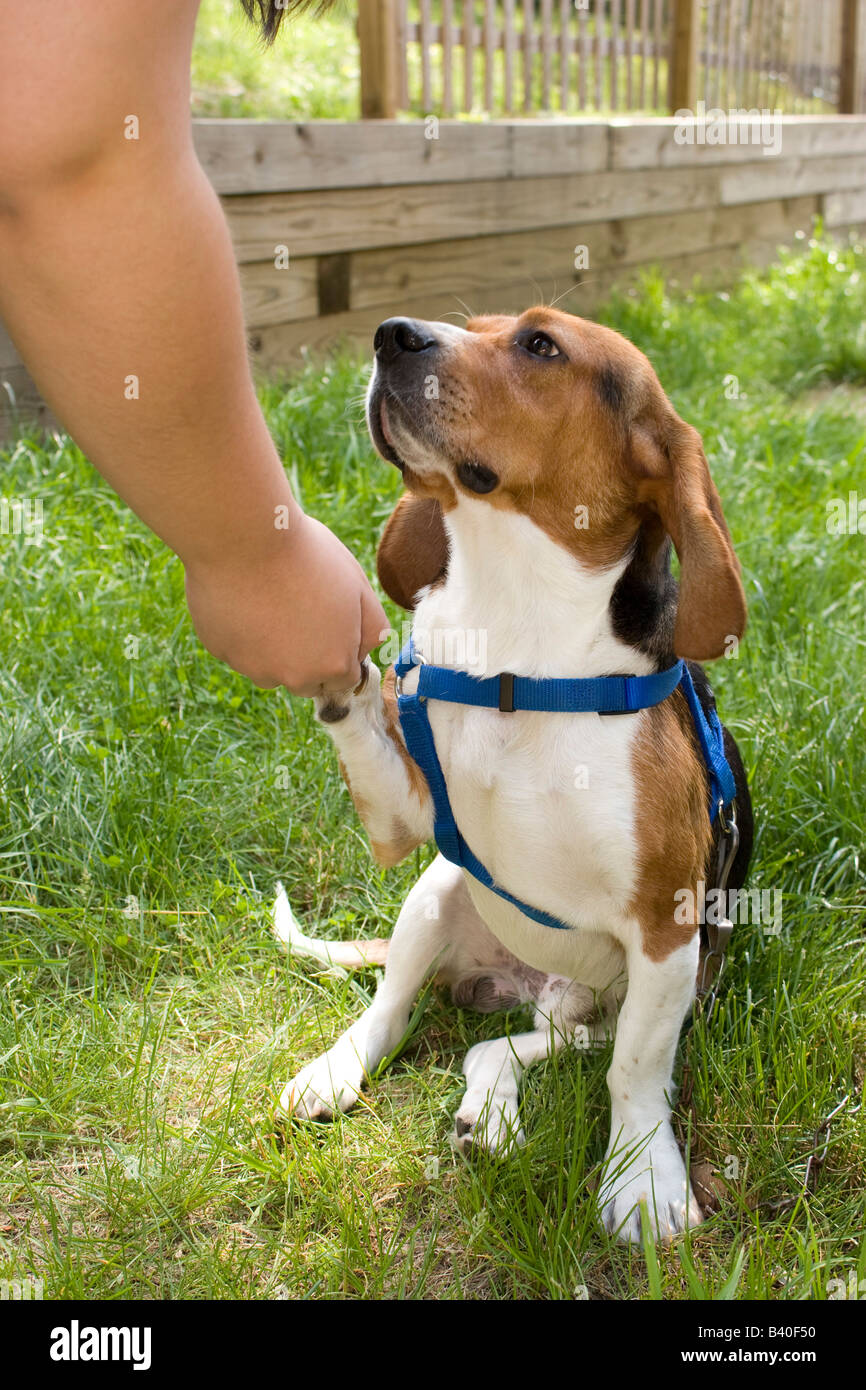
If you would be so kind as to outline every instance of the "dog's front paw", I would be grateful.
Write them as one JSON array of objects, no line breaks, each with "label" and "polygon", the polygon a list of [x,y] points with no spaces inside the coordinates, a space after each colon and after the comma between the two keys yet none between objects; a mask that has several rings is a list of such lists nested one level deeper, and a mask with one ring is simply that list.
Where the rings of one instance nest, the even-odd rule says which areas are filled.
[{"label": "dog's front paw", "polygon": [[352,691],[334,693],[330,692],[314,698],[316,716],[319,721],[328,724],[339,723],[347,717],[357,703],[368,704],[375,700],[379,692],[380,682],[380,671],[369,656],[361,663],[361,678]]},{"label": "dog's front paw", "polygon": [[513,1069],[506,1038],[475,1044],[466,1056],[463,1069],[467,1080],[467,1088],[455,1119],[455,1144],[465,1155],[481,1151],[503,1159],[526,1141],[519,1123],[517,1078]]},{"label": "dog's front paw", "polygon": [[364,1068],[354,1048],[344,1039],[305,1067],[284,1087],[279,1102],[279,1109],[284,1115],[298,1119],[329,1120],[339,1112],[346,1112],[355,1104],[359,1096],[365,1075]]},{"label": "dog's front paw", "polygon": [[607,1230],[625,1242],[640,1243],[642,1217],[640,1203],[645,1202],[650,1231],[654,1240],[669,1241],[702,1222],[702,1213],[690,1187],[683,1160],[670,1126],[666,1125],[650,1139],[620,1134],[611,1143],[605,1161],[605,1171],[599,1200],[603,1222]]}]

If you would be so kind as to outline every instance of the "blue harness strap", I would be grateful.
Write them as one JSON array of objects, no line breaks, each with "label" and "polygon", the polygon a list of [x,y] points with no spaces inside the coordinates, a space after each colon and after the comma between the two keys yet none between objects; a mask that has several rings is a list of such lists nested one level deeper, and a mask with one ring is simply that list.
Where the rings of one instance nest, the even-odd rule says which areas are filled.
[{"label": "blue harness strap", "polygon": [[714,823],[720,806],[725,811],[736,797],[736,786],[734,776],[724,752],[724,733],[717,711],[713,707],[707,715],[699,699],[688,667],[684,663],[681,685],[691,712],[699,744],[708,772],[710,783],[710,820]]},{"label": "blue harness strap", "polygon": [[[419,661],[411,636],[394,664],[398,682],[398,711],[407,749],[428,782],[434,807],[434,839],[441,854],[538,924],[570,931],[570,925],[521,901],[499,886],[465,841],[455,821],[428,714],[427,702],[431,699],[509,712],[521,710],[564,713],[630,714],[661,703],[680,685],[687,699],[710,780],[710,820],[714,821],[720,805],[726,809],[735,795],[734,778],[724,754],[722,727],[715,709],[706,717],[685,662],[680,660],[665,671],[644,676],[629,675],[571,679],[559,678],[536,679],[504,673],[484,679]],[[416,692],[405,695],[400,688],[404,676],[415,667],[420,671]]]}]

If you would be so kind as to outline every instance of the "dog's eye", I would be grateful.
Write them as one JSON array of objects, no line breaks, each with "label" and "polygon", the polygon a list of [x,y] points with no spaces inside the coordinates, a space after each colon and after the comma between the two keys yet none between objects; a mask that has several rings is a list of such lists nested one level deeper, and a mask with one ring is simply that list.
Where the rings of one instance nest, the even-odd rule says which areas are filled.
[{"label": "dog's eye", "polygon": [[519,340],[521,346],[533,356],[542,357],[555,357],[561,355],[558,346],[547,334],[539,331],[530,331]]}]

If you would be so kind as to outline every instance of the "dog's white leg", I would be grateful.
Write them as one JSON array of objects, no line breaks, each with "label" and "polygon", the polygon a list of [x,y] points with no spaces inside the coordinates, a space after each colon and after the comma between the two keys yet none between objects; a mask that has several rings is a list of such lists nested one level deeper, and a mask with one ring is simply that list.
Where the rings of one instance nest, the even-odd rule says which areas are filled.
[{"label": "dog's white leg", "polygon": [[611,1096],[611,1132],[600,1199],[605,1226],[625,1241],[639,1241],[641,1233],[639,1203],[645,1199],[653,1236],[667,1240],[702,1220],[670,1122],[673,1061],[681,1026],[694,994],[698,954],[697,932],[692,940],[670,952],[663,960],[651,960],[637,943],[628,951],[628,987],[618,1024],[612,1062],[607,1078]]},{"label": "dog's white leg", "polygon": [[408,1025],[412,1004],[428,976],[446,961],[451,945],[459,935],[462,911],[473,911],[460,870],[439,856],[414,885],[402,908],[389,945],[385,975],[371,1006],[338,1040],[331,1049],[303,1068],[284,1088],[279,1103],[283,1111],[301,1118],[321,1119],[349,1109],[356,1102],[364,1080],[399,1043]]},{"label": "dog's white leg", "polygon": [[518,1106],[520,1081],[525,1068],[548,1056],[553,1038],[555,1051],[563,1040],[557,1035],[538,1030],[479,1043],[472,1047],[466,1056],[463,1067],[467,1088],[455,1119],[456,1144],[467,1154],[476,1147],[498,1157],[504,1157],[526,1141],[519,1123]]},{"label": "dog's white leg", "polygon": [[[455,1135],[458,1146],[465,1152],[480,1148],[498,1157],[504,1157],[526,1141],[518,1116],[519,1087],[525,1069],[557,1051],[572,1040],[582,1021],[593,1009],[593,993],[579,984],[550,976],[535,1013],[534,1031],[479,1043],[471,1048],[464,1061],[467,1088],[455,1119]],[[584,1028],[581,1037],[588,1042],[589,1032]]]},{"label": "dog's white leg", "polygon": [[432,804],[426,780],[406,750],[399,729],[393,685],[393,671],[388,672],[384,697],[378,668],[368,657],[362,668],[362,681],[355,692],[318,698],[315,702],[317,718],[324,724],[336,745],[345,779],[378,861],[387,866],[397,863],[413,849],[433,837]]}]

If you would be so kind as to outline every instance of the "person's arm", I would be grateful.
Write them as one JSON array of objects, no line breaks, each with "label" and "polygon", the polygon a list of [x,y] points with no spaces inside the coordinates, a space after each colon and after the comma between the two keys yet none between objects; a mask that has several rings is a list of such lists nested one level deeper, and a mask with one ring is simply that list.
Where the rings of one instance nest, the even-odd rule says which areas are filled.
[{"label": "person's arm", "polygon": [[[283,684],[300,693],[349,687],[359,679],[360,661],[386,627],[385,614],[356,561],[328,530],[303,514],[294,500],[254,393],[247,358],[238,280],[229,234],[216,197],[194,155],[189,122],[189,63],[198,0],[76,0],[73,5],[44,0],[0,0],[0,314],[45,398],[88,457],[141,518],[179,555],[185,565],[189,606],[197,632],[210,651],[261,685]],[[280,508],[288,508],[289,528],[276,524]]]}]

